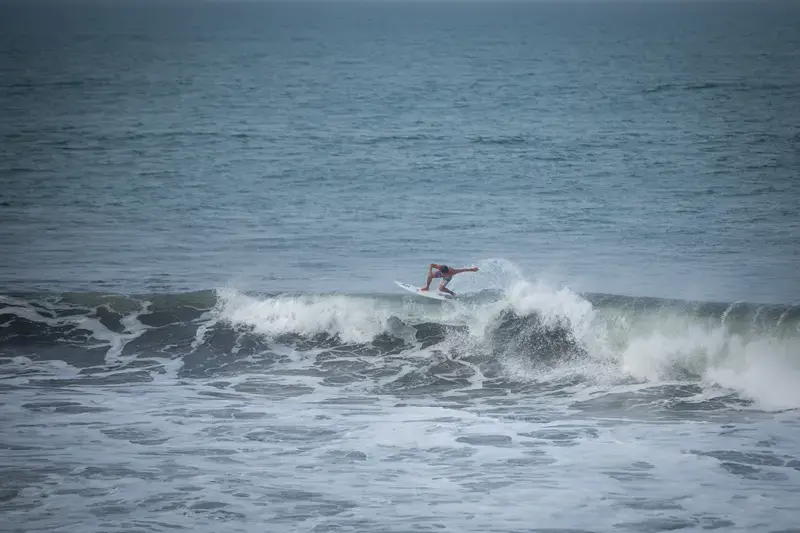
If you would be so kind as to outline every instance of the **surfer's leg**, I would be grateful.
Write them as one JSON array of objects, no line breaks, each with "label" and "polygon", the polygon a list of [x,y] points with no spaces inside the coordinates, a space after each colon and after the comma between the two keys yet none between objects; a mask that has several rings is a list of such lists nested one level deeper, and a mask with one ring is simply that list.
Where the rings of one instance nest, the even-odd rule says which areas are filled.
[{"label": "surfer's leg", "polygon": [[426,291],[428,290],[431,283],[432,279],[437,278],[441,278],[442,276],[441,272],[439,271],[435,271],[437,272],[429,272],[425,287],[420,289]]},{"label": "surfer's leg", "polygon": [[439,288],[440,291],[445,292],[455,297],[456,295],[453,291],[449,290],[446,286],[452,279],[451,277],[446,277],[448,278],[443,278],[443,280],[440,285]]}]

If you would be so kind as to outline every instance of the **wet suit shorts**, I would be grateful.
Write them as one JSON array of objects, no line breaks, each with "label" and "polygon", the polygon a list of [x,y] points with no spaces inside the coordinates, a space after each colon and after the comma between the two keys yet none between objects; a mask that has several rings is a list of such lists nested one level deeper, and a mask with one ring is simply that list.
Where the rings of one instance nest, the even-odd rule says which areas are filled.
[{"label": "wet suit shorts", "polygon": [[452,280],[452,276],[447,276],[443,274],[440,270],[436,270],[433,275],[434,279],[438,278],[442,278],[443,280],[443,285],[446,285],[445,286]]}]

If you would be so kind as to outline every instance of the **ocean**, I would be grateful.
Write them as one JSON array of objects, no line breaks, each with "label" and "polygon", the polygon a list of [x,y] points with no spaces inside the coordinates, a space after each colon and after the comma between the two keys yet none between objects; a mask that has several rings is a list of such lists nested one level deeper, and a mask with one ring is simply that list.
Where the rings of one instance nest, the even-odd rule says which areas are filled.
[{"label": "ocean", "polygon": [[[800,106],[800,4],[788,1],[374,1],[4,0],[0,10],[0,531],[62,532],[523,532],[800,531]],[[436,301],[404,292],[394,281],[423,286],[430,262],[480,269],[453,277],[454,301]]]}]

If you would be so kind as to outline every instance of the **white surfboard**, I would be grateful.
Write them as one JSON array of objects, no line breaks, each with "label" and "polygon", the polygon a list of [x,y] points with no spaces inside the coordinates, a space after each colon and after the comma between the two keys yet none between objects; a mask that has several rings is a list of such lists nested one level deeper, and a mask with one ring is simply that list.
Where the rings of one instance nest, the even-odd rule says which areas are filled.
[{"label": "white surfboard", "polygon": [[431,289],[427,291],[423,291],[418,287],[413,286],[409,284],[403,283],[398,281],[394,281],[398,286],[412,293],[425,297],[433,299],[442,300],[454,300],[454,297],[446,293]]}]

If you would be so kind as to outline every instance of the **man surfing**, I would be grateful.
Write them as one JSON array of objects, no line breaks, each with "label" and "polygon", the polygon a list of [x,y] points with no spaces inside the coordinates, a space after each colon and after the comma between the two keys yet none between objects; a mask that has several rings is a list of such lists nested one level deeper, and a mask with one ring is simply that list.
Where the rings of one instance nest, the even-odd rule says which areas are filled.
[{"label": "man surfing", "polygon": [[479,268],[475,267],[457,269],[459,268],[453,268],[446,265],[442,265],[430,263],[426,286],[420,289],[422,291],[428,291],[432,280],[436,278],[442,278],[439,288],[440,291],[448,293],[455,298],[456,294],[452,291],[446,288],[446,286],[452,279],[454,275],[465,272],[477,272]]}]

